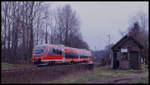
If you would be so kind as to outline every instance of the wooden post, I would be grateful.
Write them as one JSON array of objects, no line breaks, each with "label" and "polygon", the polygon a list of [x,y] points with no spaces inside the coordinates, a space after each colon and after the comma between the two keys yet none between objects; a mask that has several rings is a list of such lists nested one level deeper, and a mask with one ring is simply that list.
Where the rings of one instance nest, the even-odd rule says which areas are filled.
[{"label": "wooden post", "polygon": [[88,70],[93,71],[94,67],[94,65],[92,61],[91,60],[88,64]]}]

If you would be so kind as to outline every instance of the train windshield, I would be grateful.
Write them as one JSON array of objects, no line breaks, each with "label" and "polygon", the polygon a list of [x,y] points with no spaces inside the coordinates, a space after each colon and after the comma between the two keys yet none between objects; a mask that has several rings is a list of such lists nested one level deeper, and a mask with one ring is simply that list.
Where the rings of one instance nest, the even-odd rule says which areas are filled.
[{"label": "train windshield", "polygon": [[46,47],[47,46],[37,46],[39,47],[35,47],[33,50],[33,55],[36,56],[41,56],[43,52]]}]

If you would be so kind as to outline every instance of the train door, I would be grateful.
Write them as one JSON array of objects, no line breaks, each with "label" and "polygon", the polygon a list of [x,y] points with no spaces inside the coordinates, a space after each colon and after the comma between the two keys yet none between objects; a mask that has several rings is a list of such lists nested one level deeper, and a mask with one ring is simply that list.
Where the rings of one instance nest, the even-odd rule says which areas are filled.
[{"label": "train door", "polygon": [[80,54],[78,54],[78,62],[80,62]]},{"label": "train door", "polygon": [[65,62],[65,53],[63,48],[62,51],[62,62]]},{"label": "train door", "polygon": [[80,53],[81,52],[77,51],[78,57],[78,62],[80,62]]},{"label": "train door", "polygon": [[87,53],[88,57],[88,62],[92,61],[91,57],[92,59],[91,55],[92,56],[90,52],[88,50],[88,55]]}]

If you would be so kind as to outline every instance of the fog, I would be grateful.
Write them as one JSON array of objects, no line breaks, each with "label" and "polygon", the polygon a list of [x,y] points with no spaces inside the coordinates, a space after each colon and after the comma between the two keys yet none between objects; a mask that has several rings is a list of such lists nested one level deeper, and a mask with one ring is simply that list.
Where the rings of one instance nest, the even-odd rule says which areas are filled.
[{"label": "fog", "polygon": [[127,29],[129,26],[130,22],[130,18],[131,18],[136,15],[139,11],[141,11],[147,14],[148,14],[148,2],[47,2],[51,4],[51,8],[56,7],[61,5],[70,4],[72,7],[76,12],[80,19],[81,23],[81,32],[83,36],[83,38],[88,44],[91,50],[102,50],[106,47],[105,46],[109,44],[108,41],[109,40],[108,35],[110,35],[110,43],[114,43],[114,44],[122,38],[122,37],[119,31],[127,31]]}]

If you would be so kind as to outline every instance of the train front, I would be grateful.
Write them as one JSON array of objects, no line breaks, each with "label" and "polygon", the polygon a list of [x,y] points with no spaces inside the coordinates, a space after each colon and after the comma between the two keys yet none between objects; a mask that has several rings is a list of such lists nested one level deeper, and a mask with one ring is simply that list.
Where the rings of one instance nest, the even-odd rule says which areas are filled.
[{"label": "train front", "polygon": [[44,55],[43,54],[46,47],[46,45],[41,45],[43,46],[37,46],[33,49],[32,54],[32,60],[33,64],[42,64],[42,62],[41,61]]},{"label": "train front", "polygon": [[88,53],[89,61],[92,62],[92,54],[89,50]]}]

